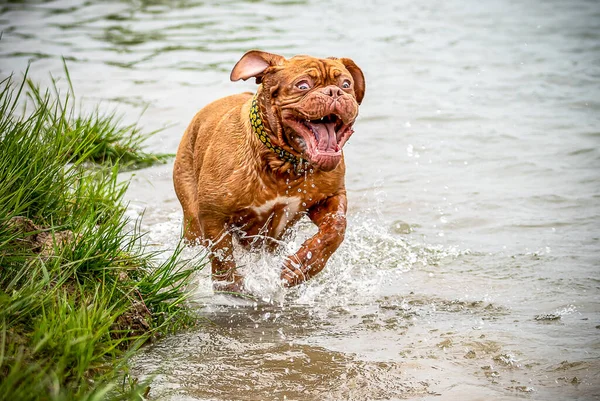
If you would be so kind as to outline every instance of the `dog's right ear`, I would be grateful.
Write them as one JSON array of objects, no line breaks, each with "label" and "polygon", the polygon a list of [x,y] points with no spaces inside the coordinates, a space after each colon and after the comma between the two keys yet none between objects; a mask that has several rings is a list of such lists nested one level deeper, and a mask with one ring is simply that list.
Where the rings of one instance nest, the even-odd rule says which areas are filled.
[{"label": "dog's right ear", "polygon": [[259,84],[260,83],[265,72],[270,67],[283,65],[285,58],[281,56],[274,54],[257,50],[250,50],[244,54],[234,67],[230,75],[231,81],[237,81],[241,79],[246,80],[254,76]]}]

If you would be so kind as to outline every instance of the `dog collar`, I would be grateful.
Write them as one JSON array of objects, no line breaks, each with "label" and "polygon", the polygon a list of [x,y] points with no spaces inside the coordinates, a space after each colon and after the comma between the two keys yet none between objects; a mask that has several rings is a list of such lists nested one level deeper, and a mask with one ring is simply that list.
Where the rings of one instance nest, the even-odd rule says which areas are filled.
[{"label": "dog collar", "polygon": [[278,155],[282,160],[290,162],[295,165],[298,165],[302,163],[303,159],[299,158],[282,148],[278,146],[273,145],[261,119],[256,94],[253,98],[250,110],[250,120],[253,132],[266,147]]}]

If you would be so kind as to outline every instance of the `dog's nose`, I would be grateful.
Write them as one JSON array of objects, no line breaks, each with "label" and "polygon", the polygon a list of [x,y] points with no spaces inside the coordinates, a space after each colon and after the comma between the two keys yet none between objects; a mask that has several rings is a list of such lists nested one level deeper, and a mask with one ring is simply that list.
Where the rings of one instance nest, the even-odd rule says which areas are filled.
[{"label": "dog's nose", "polygon": [[333,85],[331,85],[322,89],[322,93],[333,98],[334,99],[336,99],[344,94],[344,93],[341,88],[338,87]]}]

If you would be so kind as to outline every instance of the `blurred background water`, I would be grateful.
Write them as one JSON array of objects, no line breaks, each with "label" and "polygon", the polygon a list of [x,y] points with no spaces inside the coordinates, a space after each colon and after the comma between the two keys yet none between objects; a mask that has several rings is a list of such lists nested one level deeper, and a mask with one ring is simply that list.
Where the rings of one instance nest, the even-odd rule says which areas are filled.
[{"label": "blurred background water", "polygon": [[[286,56],[301,55],[351,57],[366,73],[367,91],[353,137],[345,148],[350,212],[348,237],[323,274],[312,282],[287,292],[274,285],[280,255],[238,255],[249,267],[249,281],[262,302],[238,304],[212,295],[207,274],[199,276],[193,292],[195,306],[214,323],[209,327],[168,338],[148,348],[134,363],[133,373],[141,378],[154,377],[150,398],[174,400],[237,399],[325,399],[588,400],[600,398],[600,3],[592,0],[386,1],[331,0],[185,1],[93,1],[1,2],[0,75],[21,74],[31,62],[30,77],[41,83],[63,75],[61,56],[66,59],[76,93],[84,104],[119,110],[126,122],[138,121],[147,131],[167,127],[149,141],[150,151],[175,152],[183,131],[196,111],[215,98],[256,88],[252,82],[229,83],[229,70],[247,49],[258,48]],[[135,172],[128,195],[132,217],[144,213],[143,225],[153,246],[172,250],[180,235],[181,215],[171,182],[171,164]],[[306,221],[287,248],[292,249],[311,231]]]}]

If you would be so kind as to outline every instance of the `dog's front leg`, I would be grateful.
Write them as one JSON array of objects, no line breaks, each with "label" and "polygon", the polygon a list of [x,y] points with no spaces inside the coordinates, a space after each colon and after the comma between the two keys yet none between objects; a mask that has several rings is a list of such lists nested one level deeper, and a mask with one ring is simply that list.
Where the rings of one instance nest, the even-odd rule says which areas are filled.
[{"label": "dog's front leg", "polygon": [[318,233],[306,240],[295,254],[287,258],[281,273],[281,278],[286,286],[291,287],[309,279],[320,272],[325,266],[328,260],[343,241],[346,228],[346,213],[347,203],[345,191],[344,191],[318,204],[309,210],[309,217],[318,227]]},{"label": "dog's front leg", "polygon": [[229,292],[243,292],[243,277],[237,271],[237,267],[233,255],[233,243],[231,233],[225,229],[225,224],[211,223],[207,221],[203,221],[202,226],[207,245],[211,251],[211,268],[213,287],[214,291]]}]

